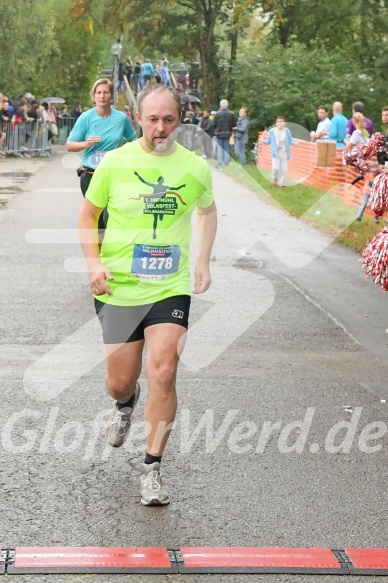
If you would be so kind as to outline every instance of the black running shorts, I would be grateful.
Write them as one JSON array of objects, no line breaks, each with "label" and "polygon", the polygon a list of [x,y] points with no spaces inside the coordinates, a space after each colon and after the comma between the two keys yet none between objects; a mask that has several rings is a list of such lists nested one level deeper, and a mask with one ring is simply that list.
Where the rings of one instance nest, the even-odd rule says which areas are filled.
[{"label": "black running shorts", "polygon": [[172,297],[150,304],[135,306],[117,306],[108,304],[95,299],[95,308],[102,327],[104,344],[111,344],[131,342],[144,339],[144,329],[149,326],[162,323],[173,323],[188,328],[188,320],[190,307],[191,297],[186,295],[181,295]]}]

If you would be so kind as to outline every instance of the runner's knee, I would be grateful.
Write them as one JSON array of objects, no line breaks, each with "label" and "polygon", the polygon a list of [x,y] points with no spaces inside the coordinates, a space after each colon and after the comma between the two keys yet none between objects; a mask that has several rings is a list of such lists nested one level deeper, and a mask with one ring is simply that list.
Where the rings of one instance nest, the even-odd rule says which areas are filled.
[{"label": "runner's knee", "polygon": [[150,383],[155,382],[160,386],[166,387],[166,390],[175,385],[176,371],[176,362],[164,361],[165,362],[153,363],[148,367],[147,373]]},{"label": "runner's knee", "polygon": [[122,377],[115,375],[107,374],[106,381],[106,385],[109,392],[115,399],[121,401],[120,397],[130,398],[130,393],[135,392],[137,378],[129,379],[126,377]]}]

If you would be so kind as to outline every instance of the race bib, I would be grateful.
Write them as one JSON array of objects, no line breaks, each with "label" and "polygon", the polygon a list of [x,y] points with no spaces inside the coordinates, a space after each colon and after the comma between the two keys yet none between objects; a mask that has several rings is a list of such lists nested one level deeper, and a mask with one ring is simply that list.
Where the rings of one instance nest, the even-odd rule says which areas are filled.
[{"label": "race bib", "polygon": [[96,151],[91,154],[90,155],[90,159],[91,167],[95,168],[100,163],[106,152],[102,151]]},{"label": "race bib", "polygon": [[148,279],[161,280],[178,271],[180,256],[180,246],[158,246],[142,245],[136,244],[134,248],[131,272],[132,276],[142,279]]}]

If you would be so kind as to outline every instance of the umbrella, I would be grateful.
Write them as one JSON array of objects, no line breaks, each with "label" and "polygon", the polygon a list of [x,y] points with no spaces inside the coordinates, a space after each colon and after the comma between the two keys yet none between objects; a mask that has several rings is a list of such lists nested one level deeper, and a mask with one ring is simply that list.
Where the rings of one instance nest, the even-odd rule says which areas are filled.
[{"label": "umbrella", "polygon": [[196,96],[191,94],[181,95],[181,102],[184,103],[201,103],[201,100]]},{"label": "umbrella", "polygon": [[48,97],[41,99],[41,102],[44,102],[57,104],[61,104],[65,103],[65,100],[63,98],[52,96],[53,97]]}]

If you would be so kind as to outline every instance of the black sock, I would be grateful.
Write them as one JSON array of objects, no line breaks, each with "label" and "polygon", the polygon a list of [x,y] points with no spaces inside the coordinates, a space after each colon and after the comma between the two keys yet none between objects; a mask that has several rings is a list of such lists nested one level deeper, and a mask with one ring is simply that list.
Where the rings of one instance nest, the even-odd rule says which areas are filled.
[{"label": "black sock", "polygon": [[135,394],[133,394],[129,400],[125,403],[121,403],[117,401],[117,406],[119,410],[123,408],[130,407],[132,408],[135,400]]},{"label": "black sock", "polygon": [[163,456],[154,456],[146,452],[144,463],[148,465],[156,462],[161,463],[162,457]]}]

